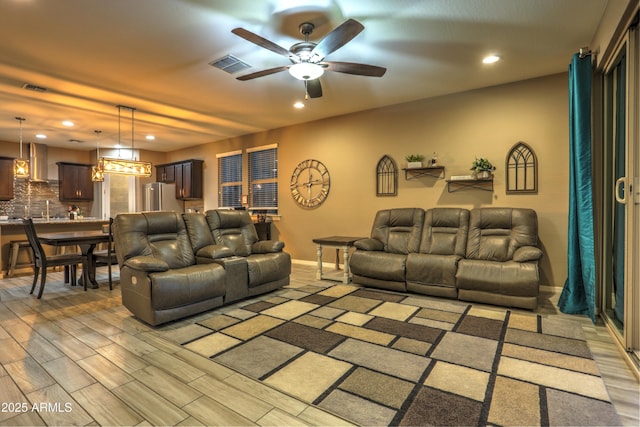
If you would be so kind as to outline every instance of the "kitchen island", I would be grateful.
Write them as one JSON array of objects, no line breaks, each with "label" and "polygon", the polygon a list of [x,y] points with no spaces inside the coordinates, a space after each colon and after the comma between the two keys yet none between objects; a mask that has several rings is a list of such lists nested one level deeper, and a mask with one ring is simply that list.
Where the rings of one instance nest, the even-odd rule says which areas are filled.
[{"label": "kitchen island", "polygon": [[[48,220],[44,218],[33,218],[37,233],[48,233],[74,231],[95,230],[102,230],[104,224],[108,226],[108,219],[102,219],[91,217],[86,217],[82,219],[72,220],[65,218],[52,218]],[[10,242],[13,240],[27,240],[22,221],[22,219],[10,219],[8,220],[0,221],[0,279],[5,277],[9,263],[9,254]],[[47,245],[43,245],[46,252],[51,254],[55,254],[56,248]],[[21,252],[19,261],[28,261],[26,250]],[[16,270],[16,273],[31,273],[31,269],[27,268]]]}]

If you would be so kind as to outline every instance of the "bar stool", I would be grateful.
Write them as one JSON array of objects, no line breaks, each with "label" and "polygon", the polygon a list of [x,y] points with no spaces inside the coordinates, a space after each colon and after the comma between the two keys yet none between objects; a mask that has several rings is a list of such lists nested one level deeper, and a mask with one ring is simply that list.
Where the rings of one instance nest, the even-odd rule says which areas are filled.
[{"label": "bar stool", "polygon": [[[9,267],[7,271],[7,277],[13,277],[15,268],[20,268],[29,266],[33,267],[33,253],[29,242],[25,240],[10,240],[9,261]],[[28,256],[30,261],[26,262],[18,263],[19,253],[20,249],[27,249]]]}]

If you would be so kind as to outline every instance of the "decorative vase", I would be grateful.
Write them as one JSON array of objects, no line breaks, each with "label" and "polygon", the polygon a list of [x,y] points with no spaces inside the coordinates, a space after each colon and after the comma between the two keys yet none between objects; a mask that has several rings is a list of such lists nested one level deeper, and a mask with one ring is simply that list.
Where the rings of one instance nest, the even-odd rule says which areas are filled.
[{"label": "decorative vase", "polygon": [[411,169],[412,168],[420,168],[422,167],[422,163],[421,161],[419,162],[408,162],[407,164],[407,168]]},{"label": "decorative vase", "polygon": [[490,178],[491,174],[491,172],[486,170],[481,171],[477,172],[476,177],[478,179],[486,179]]}]

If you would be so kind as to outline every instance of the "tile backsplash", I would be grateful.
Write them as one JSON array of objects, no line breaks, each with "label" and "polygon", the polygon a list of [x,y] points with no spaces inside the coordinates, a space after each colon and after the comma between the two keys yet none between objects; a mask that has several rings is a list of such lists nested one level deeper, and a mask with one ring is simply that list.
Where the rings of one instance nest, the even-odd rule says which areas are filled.
[{"label": "tile backsplash", "polygon": [[[47,199],[49,202],[49,215],[51,218],[60,217],[66,217],[70,203],[64,203],[59,200],[59,181],[55,180],[44,182],[34,182],[22,179],[14,179],[14,199],[7,201],[0,201],[0,215],[7,215],[11,218],[34,217],[44,217],[47,213]],[[73,202],[82,212],[90,212],[93,204],[92,202]]]}]

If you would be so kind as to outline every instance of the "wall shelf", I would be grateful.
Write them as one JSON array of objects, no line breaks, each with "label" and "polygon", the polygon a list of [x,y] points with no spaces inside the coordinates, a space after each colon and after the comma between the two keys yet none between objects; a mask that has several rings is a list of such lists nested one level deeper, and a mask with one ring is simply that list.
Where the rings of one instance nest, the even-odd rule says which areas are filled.
[{"label": "wall shelf", "polygon": [[412,168],[403,168],[405,175],[405,180],[416,179],[425,176],[429,176],[438,179],[443,179],[445,175],[445,166],[431,166],[430,167]]},{"label": "wall shelf", "polygon": [[493,177],[489,178],[483,179],[455,180],[447,180],[448,191],[449,193],[466,190],[474,189],[492,192],[493,190]]}]

